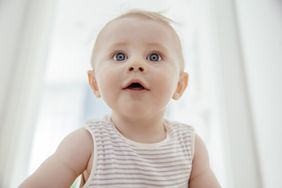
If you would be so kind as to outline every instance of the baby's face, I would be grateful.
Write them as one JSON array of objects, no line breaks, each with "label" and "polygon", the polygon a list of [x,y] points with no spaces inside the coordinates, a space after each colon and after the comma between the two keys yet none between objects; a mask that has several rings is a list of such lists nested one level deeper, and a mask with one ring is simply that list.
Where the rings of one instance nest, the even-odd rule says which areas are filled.
[{"label": "baby's face", "polygon": [[[96,95],[97,96],[101,95],[105,101],[111,108],[113,112],[122,115],[140,116],[157,115],[156,113],[163,113],[166,106],[172,97],[178,98],[181,95],[187,84],[187,75],[183,76],[180,70],[179,53],[180,48],[177,42],[175,34],[169,27],[161,23],[144,18],[134,17],[126,17],[114,21],[107,25],[100,34],[96,42],[94,61],[94,70],[89,72],[90,84]],[[184,89],[178,89],[181,83]]]}]

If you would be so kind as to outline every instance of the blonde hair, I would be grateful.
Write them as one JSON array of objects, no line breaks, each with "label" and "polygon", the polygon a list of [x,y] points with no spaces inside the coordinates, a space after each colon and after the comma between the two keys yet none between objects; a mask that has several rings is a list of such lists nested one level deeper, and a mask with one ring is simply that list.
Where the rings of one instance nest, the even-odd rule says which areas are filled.
[{"label": "blonde hair", "polygon": [[[173,27],[172,28],[172,24],[176,24],[176,22],[171,19],[167,17],[163,16],[161,12],[157,12],[141,10],[137,9],[133,9],[128,11],[113,19],[106,24],[105,25],[102,30],[98,33],[96,41],[99,37],[100,33],[105,29],[107,25],[116,20],[127,17],[139,17],[155,21],[163,24],[169,27],[174,33],[176,37],[177,43],[180,49],[179,48],[180,64],[180,70],[183,71],[184,71],[184,59],[183,55],[181,42],[177,33]],[[95,44],[92,51],[91,64],[94,69],[93,61],[94,63],[95,48]]]}]

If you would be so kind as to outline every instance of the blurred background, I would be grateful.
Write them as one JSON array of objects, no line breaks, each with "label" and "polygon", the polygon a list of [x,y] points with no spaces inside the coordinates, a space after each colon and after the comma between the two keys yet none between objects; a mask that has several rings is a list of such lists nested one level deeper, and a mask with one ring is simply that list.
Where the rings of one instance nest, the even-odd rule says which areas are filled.
[{"label": "blurred background", "polygon": [[87,81],[87,72],[90,68],[90,54],[97,32],[112,18],[130,9],[135,8],[156,11],[163,11],[165,15],[177,22],[174,27],[181,37],[186,64],[186,70],[190,75],[189,87],[182,99],[170,103],[167,112],[168,118],[184,122],[194,126],[197,132],[204,140],[209,151],[211,166],[222,186],[228,188],[282,188],[281,180],[282,176],[282,82],[282,0],[128,0],[17,0],[0,0],[0,7],[0,170],[0,188],[14,188],[37,168],[47,157],[53,153],[61,140],[70,132],[85,125],[88,120],[102,118],[105,114],[110,112],[106,105],[92,94]]}]

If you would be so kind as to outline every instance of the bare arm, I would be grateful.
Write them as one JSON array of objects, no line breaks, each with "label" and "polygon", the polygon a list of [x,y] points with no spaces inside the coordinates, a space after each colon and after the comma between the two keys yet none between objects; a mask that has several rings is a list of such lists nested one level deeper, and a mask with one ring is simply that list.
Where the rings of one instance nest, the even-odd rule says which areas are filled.
[{"label": "bare arm", "polygon": [[192,188],[220,188],[220,186],[218,182],[211,169],[210,168],[208,154],[207,150],[203,142],[200,137],[196,135],[195,140],[195,149],[193,162],[192,167],[192,171],[189,183],[189,187]]},{"label": "bare arm", "polygon": [[76,177],[80,175],[86,168],[93,148],[93,144],[92,139],[90,133],[84,129],[80,129],[75,131],[67,136],[63,140],[58,147],[55,153],[46,160],[38,169],[19,186],[21,188],[51,188],[61,188],[70,187]]}]

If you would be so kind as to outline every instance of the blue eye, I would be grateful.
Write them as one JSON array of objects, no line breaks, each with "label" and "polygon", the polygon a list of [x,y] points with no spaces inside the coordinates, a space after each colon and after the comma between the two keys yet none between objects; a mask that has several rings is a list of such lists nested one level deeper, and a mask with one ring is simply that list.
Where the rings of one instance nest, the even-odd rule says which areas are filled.
[{"label": "blue eye", "polygon": [[113,56],[113,59],[117,61],[123,61],[127,59],[127,57],[124,53],[120,52],[117,53],[116,52]]},{"label": "blue eye", "polygon": [[146,59],[150,61],[160,61],[161,59],[161,55],[160,57],[159,53],[154,52],[150,54],[149,53],[149,57],[148,55]]}]

